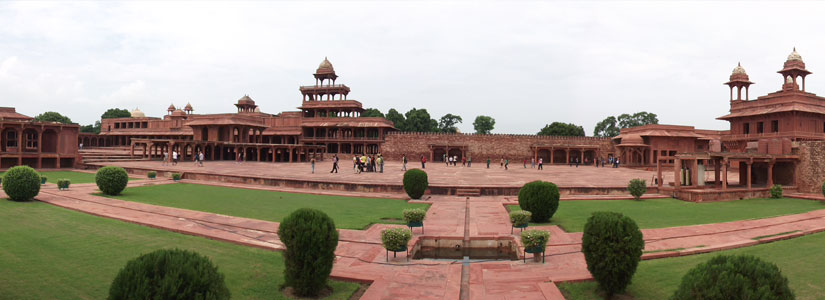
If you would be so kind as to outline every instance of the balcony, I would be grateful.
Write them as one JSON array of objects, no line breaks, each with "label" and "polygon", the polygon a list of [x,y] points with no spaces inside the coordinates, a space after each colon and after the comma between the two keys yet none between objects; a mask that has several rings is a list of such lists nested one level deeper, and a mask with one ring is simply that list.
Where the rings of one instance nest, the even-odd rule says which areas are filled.
[{"label": "balcony", "polygon": [[724,141],[753,140],[772,138],[810,139],[825,140],[825,133],[820,133],[800,131],[793,131],[789,132],[778,132],[741,134],[737,134],[723,135],[721,139]]}]

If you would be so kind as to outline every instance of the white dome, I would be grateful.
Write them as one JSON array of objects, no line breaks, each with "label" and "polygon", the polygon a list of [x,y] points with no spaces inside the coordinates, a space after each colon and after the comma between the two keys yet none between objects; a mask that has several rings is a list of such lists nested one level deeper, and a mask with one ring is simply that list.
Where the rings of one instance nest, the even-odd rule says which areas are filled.
[{"label": "white dome", "polygon": [[737,67],[734,68],[732,72],[732,74],[742,74],[747,75],[747,74],[744,68],[740,66],[742,65],[740,64],[738,64]]},{"label": "white dome", "polygon": [[795,48],[794,48],[792,52],[788,57],[787,60],[790,61],[802,61],[802,59],[801,55],[797,52]]},{"label": "white dome", "polygon": [[146,117],[144,113],[137,108],[135,110],[131,111],[131,117],[134,118],[144,118]]}]

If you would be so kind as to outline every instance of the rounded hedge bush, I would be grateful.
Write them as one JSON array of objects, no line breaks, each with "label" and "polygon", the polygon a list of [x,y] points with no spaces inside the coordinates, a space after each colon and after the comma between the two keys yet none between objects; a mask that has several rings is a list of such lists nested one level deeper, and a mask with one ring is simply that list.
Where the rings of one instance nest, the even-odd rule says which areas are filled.
[{"label": "rounded hedge bush", "polygon": [[293,288],[295,295],[303,297],[314,297],[327,286],[327,280],[331,272],[335,256],[334,252],[338,243],[338,235],[333,220],[323,212],[315,209],[303,208],[295,211],[285,218],[279,227],[278,232],[279,237],[286,247],[283,255],[285,262],[284,275],[285,279],[284,286]]},{"label": "rounded hedge bush", "polygon": [[632,179],[629,183],[627,189],[631,195],[636,199],[634,200],[640,200],[640,197],[645,194],[647,190],[647,186],[645,180],[639,179]]},{"label": "rounded hedge bush", "polygon": [[558,209],[560,196],[559,190],[557,186],[551,182],[537,181],[525,184],[520,190],[518,196],[518,202],[521,209],[532,212],[531,221],[538,223],[548,222]]},{"label": "rounded hedge bush", "polygon": [[582,250],[584,254],[588,269],[601,288],[607,293],[608,297],[623,291],[629,285],[639,263],[644,246],[643,236],[636,223],[631,218],[615,212],[594,212],[585,224],[582,240]]},{"label": "rounded hedge bush", "polygon": [[532,213],[528,211],[522,210],[517,210],[519,211],[514,211],[509,214],[512,226],[517,227],[525,226],[525,225],[529,224],[529,220],[531,219]]},{"label": "rounded hedge bush", "polygon": [[390,228],[382,231],[381,236],[382,244],[384,248],[390,251],[398,251],[406,248],[412,236],[412,234],[410,230],[406,228]]},{"label": "rounded hedge bush", "polygon": [[770,189],[770,197],[775,199],[782,198],[783,194],[783,190],[781,186],[782,185],[774,184]]},{"label": "rounded hedge bush", "polygon": [[408,223],[416,223],[423,222],[424,219],[426,215],[426,211],[424,209],[418,208],[415,208],[411,209],[404,209],[402,212],[404,221]]},{"label": "rounded hedge bush", "polygon": [[38,195],[41,187],[41,178],[40,174],[30,167],[26,166],[18,166],[10,168],[3,176],[2,185],[3,190],[9,198],[14,201],[26,201],[31,200]]},{"label": "rounded hedge bush", "polygon": [[772,263],[763,261],[756,257],[748,255],[734,255],[732,256],[718,256],[698,265],[689,271],[683,278],[679,287],[670,299],[676,300],[699,299],[713,300],[718,299],[795,299],[793,292],[789,287],[787,278],[782,275],[778,267]]},{"label": "rounded hedge bush", "polygon": [[95,179],[97,186],[104,194],[111,195],[118,195],[124,190],[128,182],[128,174],[122,167],[108,166],[99,169],[96,174]]},{"label": "rounded hedge bush", "polygon": [[411,169],[406,171],[403,178],[403,183],[404,189],[411,199],[420,199],[428,188],[428,177],[426,172],[422,170],[418,169]]},{"label": "rounded hedge bush", "polygon": [[230,299],[230,292],[225,284],[224,277],[208,258],[191,251],[176,249],[162,249],[138,257],[130,261],[120,271],[110,286],[108,299],[112,300],[117,299]]}]

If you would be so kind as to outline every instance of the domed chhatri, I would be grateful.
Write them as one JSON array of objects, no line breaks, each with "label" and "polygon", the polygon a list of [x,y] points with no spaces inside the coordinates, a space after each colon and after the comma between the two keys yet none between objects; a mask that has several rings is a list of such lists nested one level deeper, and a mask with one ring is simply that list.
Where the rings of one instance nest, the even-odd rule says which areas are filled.
[{"label": "domed chhatri", "polygon": [[186,111],[192,111],[193,109],[192,105],[190,104],[192,103],[187,103],[187,104],[184,109]]},{"label": "domed chhatri", "polygon": [[254,100],[253,100],[247,95],[244,96],[238,100],[238,104],[255,104]]},{"label": "domed chhatri", "polygon": [[146,117],[144,113],[137,108],[134,109],[136,110],[131,111],[131,117],[134,118],[144,118]]},{"label": "domed chhatri", "polygon": [[320,74],[325,73],[334,73],[334,69],[330,61],[329,61],[326,56],[323,61],[320,64],[317,70],[316,69],[316,73]]},{"label": "domed chhatri", "polygon": [[173,104],[170,104],[170,105],[167,110],[167,111],[171,112],[177,109],[176,108]]},{"label": "domed chhatri", "polygon": [[796,50],[794,46],[792,53],[788,56],[787,61],[798,61],[802,62],[803,61],[801,56]]},{"label": "domed chhatri", "polygon": [[733,69],[732,74],[733,75],[747,75],[746,71],[745,70],[741,65],[741,63],[737,63],[739,64]]},{"label": "domed chhatri", "polygon": [[243,112],[248,113],[252,113],[257,107],[254,100],[251,99],[248,95],[244,95],[243,97],[239,99],[237,103],[235,105],[238,109],[239,113]]}]

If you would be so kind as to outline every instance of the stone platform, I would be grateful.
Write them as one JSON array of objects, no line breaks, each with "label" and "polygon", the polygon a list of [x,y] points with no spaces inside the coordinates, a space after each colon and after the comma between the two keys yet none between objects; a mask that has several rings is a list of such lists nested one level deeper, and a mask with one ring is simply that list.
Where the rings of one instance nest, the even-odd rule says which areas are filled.
[{"label": "stone platform", "polygon": [[[354,173],[351,161],[343,162],[338,173],[328,173],[333,165],[328,161],[318,163],[314,174],[310,163],[281,163],[247,162],[239,164],[228,161],[207,161],[202,168],[189,161],[173,165],[164,165],[158,161],[120,161],[113,162],[86,164],[90,168],[96,168],[107,165],[114,165],[123,167],[132,174],[142,176],[149,171],[157,171],[159,177],[169,177],[171,173],[182,173],[184,179],[244,184],[253,184],[282,187],[319,190],[357,191],[383,193],[403,193],[402,181],[403,173],[401,164],[394,162],[385,163],[384,173]],[[654,193],[658,190],[653,183],[655,172],[625,168],[605,168],[590,166],[576,166],[559,165],[545,166],[543,170],[524,168],[522,164],[510,164],[508,171],[494,163],[488,170],[485,164],[473,163],[472,167],[448,166],[442,163],[427,163],[426,171],[429,179],[429,193],[435,195],[455,195],[463,190],[480,195],[516,195],[523,184],[537,180],[549,181],[558,184],[562,195],[627,195],[626,187],[630,179],[645,179],[649,186],[649,193]],[[664,183],[672,181],[672,172],[665,172]],[[409,163],[407,168],[421,168],[421,163]],[[729,177],[736,178],[736,174],[730,172]]]}]

